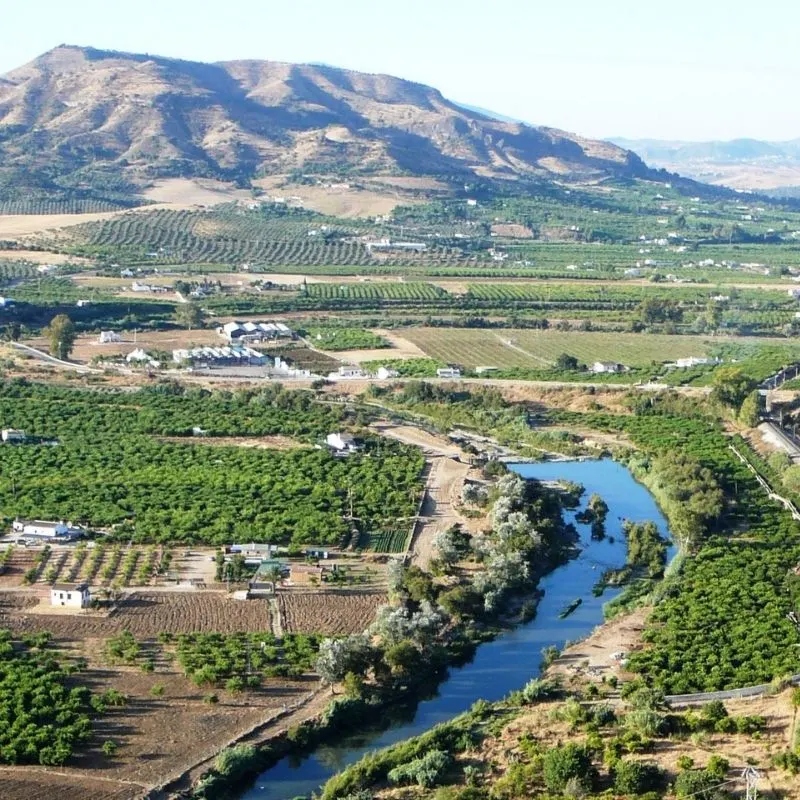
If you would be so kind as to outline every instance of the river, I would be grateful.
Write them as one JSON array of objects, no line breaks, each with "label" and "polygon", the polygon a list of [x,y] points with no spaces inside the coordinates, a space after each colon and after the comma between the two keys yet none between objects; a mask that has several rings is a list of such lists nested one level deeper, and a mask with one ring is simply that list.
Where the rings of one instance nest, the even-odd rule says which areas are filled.
[{"label": "river", "polygon": [[[253,787],[243,794],[243,800],[286,800],[317,791],[329,778],[367,753],[419,734],[466,711],[478,698],[495,702],[538,675],[543,648],[552,645],[561,647],[568,641],[583,638],[603,621],[602,606],[618,592],[609,589],[598,599],[591,590],[605,569],[620,567],[625,562],[626,542],[621,530],[622,520],[657,522],[662,533],[667,533],[667,522],[649,492],[633,478],[624,466],[609,460],[598,461],[562,462],[510,465],[520,476],[543,480],[566,479],[583,484],[586,491],[580,502],[582,508],[593,492],[601,495],[609,507],[605,540],[591,540],[589,525],[576,524],[581,540],[581,554],[541,579],[539,587],[545,592],[533,620],[479,647],[472,661],[461,667],[451,669],[434,697],[423,700],[413,709],[386,721],[382,730],[371,729],[342,739],[335,745],[323,745],[305,757],[286,757],[257,778]],[[583,603],[565,619],[559,619],[560,613],[578,597]],[[574,522],[574,512],[567,512],[564,517]]]}]

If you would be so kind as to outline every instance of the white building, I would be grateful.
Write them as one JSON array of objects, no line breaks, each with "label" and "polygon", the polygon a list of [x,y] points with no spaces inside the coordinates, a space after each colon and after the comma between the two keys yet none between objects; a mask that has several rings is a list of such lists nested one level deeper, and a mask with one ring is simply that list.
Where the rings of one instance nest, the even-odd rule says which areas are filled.
[{"label": "white building", "polygon": [[796,288],[789,288],[787,291],[788,296],[793,298],[796,299],[800,298],[800,289]]},{"label": "white building", "polygon": [[382,366],[377,369],[376,376],[378,380],[385,380],[395,378],[399,376],[399,371],[383,366]]},{"label": "white building", "polygon": [[151,356],[144,350],[138,347],[126,355],[126,362],[130,364],[136,364],[138,365],[147,364],[152,367],[159,367],[160,365],[158,361]]},{"label": "white building", "polygon": [[13,429],[2,429],[1,435],[3,442],[24,442],[26,439],[26,435],[23,430]]},{"label": "white building", "polygon": [[675,360],[676,366],[680,368],[690,368],[696,366],[722,363],[717,358],[697,357],[688,357]]},{"label": "white building", "polygon": [[621,364],[614,362],[604,362],[596,361],[591,368],[591,372],[598,374],[605,373],[618,373],[624,371],[625,367]]},{"label": "white building", "polygon": [[461,377],[461,369],[454,367],[438,368],[436,372],[438,378],[449,379],[456,379]]},{"label": "white building", "polygon": [[23,536],[50,539],[70,539],[75,538],[83,533],[82,529],[64,521],[25,520],[17,519],[12,522],[12,531],[17,534]]},{"label": "white building", "polygon": [[50,598],[52,606],[75,608],[88,608],[91,601],[90,591],[87,583],[74,584],[60,583],[52,584]]},{"label": "white building", "polygon": [[115,331],[101,331],[98,340],[99,344],[116,343],[121,342],[122,338],[120,334]]},{"label": "white building", "polygon": [[326,444],[337,452],[345,454],[356,452],[361,448],[355,437],[347,433],[337,432],[328,435],[326,438]]},{"label": "white building", "polygon": [[328,377],[331,380],[341,380],[362,379],[368,377],[361,367],[350,365],[341,365],[337,372],[330,373]]},{"label": "white building", "polygon": [[10,298],[4,297],[0,297],[0,307],[6,307],[14,304],[14,301]]},{"label": "white building", "polygon": [[239,343],[256,342],[294,338],[294,332],[283,322],[247,322],[231,321],[218,328],[217,332],[231,343]]},{"label": "white building", "polygon": [[244,346],[226,346],[222,347],[201,346],[190,349],[177,349],[172,351],[173,362],[180,364],[189,363],[200,366],[263,366],[267,361],[267,357],[254,349]]}]

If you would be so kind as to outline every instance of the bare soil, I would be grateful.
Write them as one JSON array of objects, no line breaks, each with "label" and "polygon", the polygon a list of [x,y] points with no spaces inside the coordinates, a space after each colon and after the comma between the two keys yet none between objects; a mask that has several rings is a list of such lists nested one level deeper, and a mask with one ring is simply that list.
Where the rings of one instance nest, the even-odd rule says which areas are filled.
[{"label": "bare soil", "polygon": [[220,592],[185,590],[187,591],[135,592],[121,602],[116,612],[104,617],[93,614],[67,616],[49,613],[27,613],[19,608],[19,594],[0,593],[0,627],[7,627],[17,631],[48,630],[57,638],[77,640],[108,638],[126,629],[138,638],[153,638],[163,631],[172,633],[191,632],[271,631],[271,619],[267,600],[235,601]]},{"label": "bare soil", "polygon": [[311,446],[283,435],[264,435],[266,436],[237,437],[159,437],[159,441],[171,443],[225,447],[238,447],[260,449],[281,450],[283,451],[309,447]]},{"label": "bare soil", "polygon": [[284,632],[317,633],[336,635],[359,633],[365,630],[374,619],[377,608],[387,602],[387,596],[381,592],[331,592],[294,590],[279,593],[277,597]]}]

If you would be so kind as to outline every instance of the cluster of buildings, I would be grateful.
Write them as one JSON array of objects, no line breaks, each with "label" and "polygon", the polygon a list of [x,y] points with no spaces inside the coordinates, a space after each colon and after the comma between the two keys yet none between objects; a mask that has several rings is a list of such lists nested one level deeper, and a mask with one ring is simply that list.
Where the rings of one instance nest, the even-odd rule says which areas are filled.
[{"label": "cluster of buildings", "polygon": [[177,349],[172,351],[172,358],[175,363],[202,367],[223,366],[263,366],[267,360],[265,355],[247,346],[225,346],[221,347],[199,346],[189,349]]},{"label": "cluster of buildings", "polygon": [[217,332],[232,344],[241,344],[294,338],[294,332],[286,324],[279,322],[244,322],[232,321],[218,328]]}]

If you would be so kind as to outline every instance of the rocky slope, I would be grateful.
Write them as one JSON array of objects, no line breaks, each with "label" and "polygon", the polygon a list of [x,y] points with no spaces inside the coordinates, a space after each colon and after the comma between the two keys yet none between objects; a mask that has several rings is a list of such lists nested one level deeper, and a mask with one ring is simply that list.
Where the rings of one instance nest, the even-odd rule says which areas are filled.
[{"label": "rocky slope", "polygon": [[437,89],[384,75],[371,75],[329,67],[262,61],[241,61],[207,64],[63,45],[0,78],[0,161],[6,169],[46,170],[59,175],[71,173],[78,184],[83,171],[109,168],[109,173],[133,178],[176,175],[239,178],[290,172],[450,175],[511,179],[528,178],[595,179],[611,176],[647,176],[651,174],[637,155],[615,145],[586,139],[552,129],[496,120],[448,101]]}]

